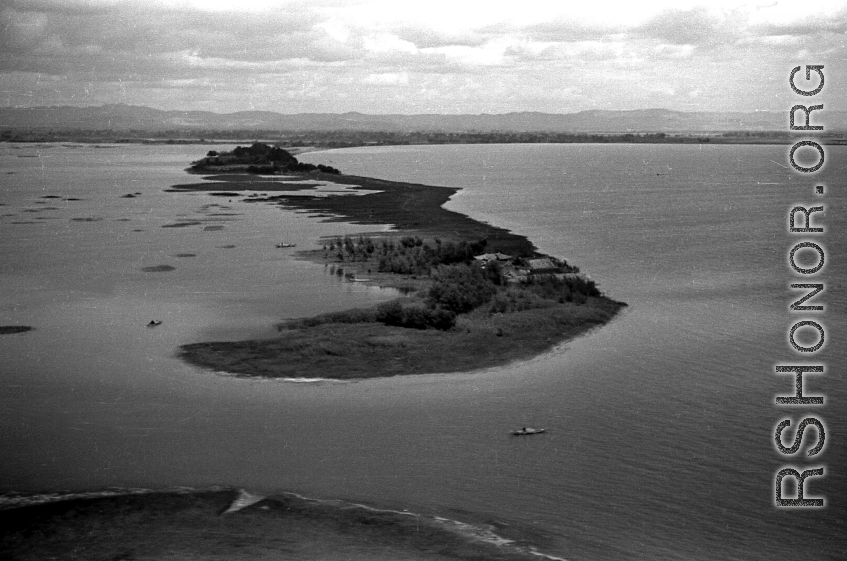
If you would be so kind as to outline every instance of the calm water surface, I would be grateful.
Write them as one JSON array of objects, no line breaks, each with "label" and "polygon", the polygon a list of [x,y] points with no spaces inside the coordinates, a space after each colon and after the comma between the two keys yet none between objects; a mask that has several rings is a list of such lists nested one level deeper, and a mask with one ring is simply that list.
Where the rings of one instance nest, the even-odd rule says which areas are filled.
[{"label": "calm water surface", "polygon": [[[303,155],[303,160],[334,165],[349,173],[464,187],[447,206],[527,235],[544,251],[567,259],[591,274],[608,294],[631,305],[621,317],[602,329],[525,363],[473,373],[319,384],[240,380],[194,369],[172,358],[177,344],[205,339],[269,335],[276,319],[382,301],[392,295],[338,281],[321,267],[293,260],[272,245],[282,240],[309,246],[321,236],[356,228],[218,197],[162,192],[170,185],[191,180],[182,170],[204,147],[49,147],[2,145],[0,204],[0,324],[34,324],[31,334],[0,337],[0,446],[7,452],[0,466],[0,489],[7,491],[82,490],[112,486],[235,485],[258,491],[291,490],[318,497],[338,497],[494,525],[502,535],[528,540],[545,553],[569,559],[841,559],[845,556],[844,486],[844,278],[844,148],[828,148],[829,166],[815,179],[828,185],[825,197],[814,197],[811,183],[786,170],[784,146],[515,145],[360,148]],[[799,360],[787,347],[786,331],[800,316],[789,313],[792,276],[785,257],[792,242],[785,223],[791,205],[825,202],[826,290],[820,297],[830,342],[817,357],[828,366],[825,377],[811,377],[811,387],[826,394],[827,406],[813,410],[777,410],[773,395],[790,392],[790,380],[773,374],[773,364]],[[826,466],[827,478],[809,481],[807,495],[825,494],[830,506],[816,511],[779,511],[772,507],[773,476],[785,463],[772,445],[772,428],[784,417],[800,420],[810,412],[826,420],[828,444],[818,461],[799,459],[792,466]],[[507,430],[524,424],[549,427],[542,438],[512,439]],[[177,267],[171,272],[147,273],[141,268],[164,264]],[[157,330],[144,327],[154,317],[165,321]],[[182,221],[200,223],[179,228],[161,228]]]}]

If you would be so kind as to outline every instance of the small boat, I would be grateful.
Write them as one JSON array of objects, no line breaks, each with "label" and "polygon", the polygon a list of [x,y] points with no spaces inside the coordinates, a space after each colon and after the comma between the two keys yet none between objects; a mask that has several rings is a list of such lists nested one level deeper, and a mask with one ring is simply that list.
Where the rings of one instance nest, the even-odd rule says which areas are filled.
[{"label": "small boat", "polygon": [[162,324],[162,320],[152,320],[146,325],[149,327],[154,327],[158,326]]},{"label": "small boat", "polygon": [[540,428],[522,427],[524,428],[513,430],[512,435],[518,436],[540,434],[546,432],[546,428]]},{"label": "small boat", "polygon": [[296,247],[296,244],[292,243],[280,243],[276,244],[277,249],[278,248],[291,248]]}]

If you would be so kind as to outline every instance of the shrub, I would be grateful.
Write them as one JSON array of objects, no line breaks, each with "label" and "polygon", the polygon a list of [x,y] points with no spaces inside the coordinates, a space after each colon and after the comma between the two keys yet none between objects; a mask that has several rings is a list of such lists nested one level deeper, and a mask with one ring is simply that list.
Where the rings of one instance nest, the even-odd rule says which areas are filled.
[{"label": "shrub", "polygon": [[493,298],[489,306],[489,313],[506,313],[517,312],[532,309],[552,306],[551,302],[540,297],[532,292],[520,289],[509,288],[509,289],[499,291]]},{"label": "shrub", "polygon": [[456,314],[442,308],[439,307],[427,310],[428,314],[428,324],[438,330],[448,330],[454,327],[456,320]]},{"label": "shrub", "polygon": [[545,299],[570,302],[584,303],[588,297],[599,297],[601,294],[593,280],[575,277],[560,280],[553,277],[533,279],[529,282],[525,284],[525,288],[529,291]]},{"label": "shrub", "polygon": [[396,301],[382,304],[377,307],[376,320],[387,325],[407,328],[420,329],[434,328],[441,330],[447,330],[453,327],[455,323],[455,314],[441,308],[429,308],[419,304],[404,306]]},{"label": "shrub", "polygon": [[479,267],[464,265],[446,265],[438,268],[433,275],[433,283],[429,290],[428,301],[431,308],[440,307],[457,314],[465,313],[489,301],[496,292],[496,288]]},{"label": "shrub", "polygon": [[336,168],[329,166],[324,165],[322,164],[318,164],[317,166],[318,170],[325,173],[336,174],[340,174],[340,170]]},{"label": "shrub", "polygon": [[403,320],[403,307],[398,301],[394,301],[381,304],[377,307],[376,320],[387,325],[401,325]]}]

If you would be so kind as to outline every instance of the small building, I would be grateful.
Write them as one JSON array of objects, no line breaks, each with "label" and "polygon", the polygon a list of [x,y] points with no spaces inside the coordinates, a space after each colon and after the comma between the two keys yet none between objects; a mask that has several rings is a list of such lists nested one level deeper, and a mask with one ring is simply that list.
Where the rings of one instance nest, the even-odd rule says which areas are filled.
[{"label": "small building", "polygon": [[474,259],[484,264],[495,261],[502,263],[511,262],[512,258],[511,256],[497,252],[498,253],[488,253],[473,257]]},{"label": "small building", "polygon": [[535,259],[529,259],[527,262],[530,274],[536,275],[539,274],[555,274],[561,272],[559,267],[549,258],[539,258]]}]

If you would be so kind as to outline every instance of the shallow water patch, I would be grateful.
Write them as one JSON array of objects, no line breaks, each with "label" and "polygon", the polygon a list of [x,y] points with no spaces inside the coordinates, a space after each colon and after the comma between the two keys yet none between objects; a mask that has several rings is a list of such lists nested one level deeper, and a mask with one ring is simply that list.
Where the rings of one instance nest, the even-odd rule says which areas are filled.
[{"label": "shallow water patch", "polygon": [[0,326],[0,335],[17,334],[27,332],[33,330],[32,326],[16,325],[11,325],[7,326]]},{"label": "shallow water patch", "polygon": [[199,221],[185,221],[183,222],[178,222],[170,224],[166,224],[161,226],[163,228],[180,228],[193,226],[203,224]]},{"label": "shallow water patch", "polygon": [[142,267],[141,270],[145,272],[167,272],[175,270],[177,268],[172,266],[162,264],[164,265],[159,265]]}]

